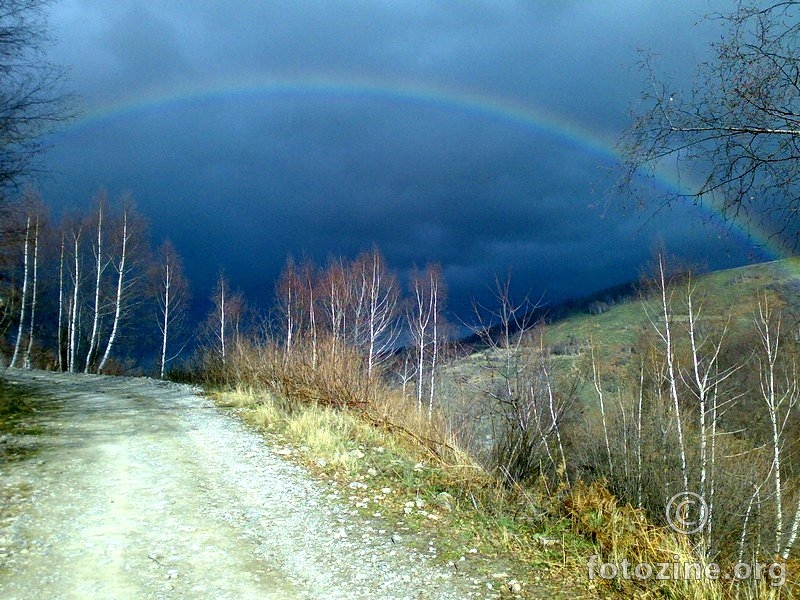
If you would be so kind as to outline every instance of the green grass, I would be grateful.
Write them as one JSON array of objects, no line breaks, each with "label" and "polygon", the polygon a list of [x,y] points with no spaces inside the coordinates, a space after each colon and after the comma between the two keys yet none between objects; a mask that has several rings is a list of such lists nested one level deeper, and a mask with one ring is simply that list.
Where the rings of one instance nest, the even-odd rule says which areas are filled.
[{"label": "green grass", "polygon": [[[36,404],[32,401],[34,397],[31,391],[22,386],[0,379],[0,434],[19,435],[40,435],[43,431],[42,427],[34,422],[32,418],[36,413]],[[12,445],[6,445],[6,455],[16,455],[16,451]]]},{"label": "green grass", "polygon": [[[800,298],[790,293],[797,281],[800,273],[800,258],[792,258],[703,274],[694,277],[698,298],[705,296],[706,315],[724,320],[730,314],[733,327],[749,327],[752,323],[752,318],[758,295],[762,290],[784,291],[784,300],[790,302],[800,302]],[[545,338],[546,345],[554,346],[575,338],[580,344],[592,339],[601,341],[605,357],[624,359],[625,350],[633,347],[641,333],[650,326],[642,302],[637,299],[622,304],[611,306],[604,314],[592,315],[587,313],[575,314],[547,326]],[[676,291],[675,311],[679,314],[682,308]]]},{"label": "green grass", "polygon": [[4,431],[18,423],[20,419],[32,413],[32,404],[30,400],[31,396],[25,389],[19,386],[0,379],[0,431]]}]

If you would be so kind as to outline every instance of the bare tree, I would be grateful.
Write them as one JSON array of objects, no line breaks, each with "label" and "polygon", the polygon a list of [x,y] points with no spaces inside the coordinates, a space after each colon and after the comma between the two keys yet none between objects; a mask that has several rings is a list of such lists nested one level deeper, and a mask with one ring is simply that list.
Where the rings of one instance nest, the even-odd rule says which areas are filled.
[{"label": "bare tree", "polygon": [[57,328],[57,367],[60,372],[66,370],[67,364],[64,329],[65,297],[65,274],[64,276],[66,251],[65,232],[61,231],[60,244],[58,274],[58,305]]},{"label": "bare tree", "polygon": [[80,334],[79,329],[79,318],[80,312],[79,308],[80,290],[82,281],[81,260],[81,240],[83,225],[79,223],[74,223],[70,229],[71,240],[72,264],[71,274],[72,293],[70,301],[67,307],[69,316],[68,323],[68,354],[67,368],[69,372],[76,372],[78,368],[77,363],[78,342]]},{"label": "bare tree", "polygon": [[[681,175],[701,174],[700,183],[686,194],[693,198],[710,200],[727,216],[757,216],[778,234],[786,234],[798,243],[798,210],[800,206],[800,30],[800,3],[796,0],[767,1],[747,0],[737,4],[735,12],[716,16],[725,28],[721,40],[713,46],[714,58],[702,64],[690,90],[683,92],[672,83],[659,77],[649,57],[643,63],[647,78],[642,112],[636,116],[621,142],[626,168],[623,184],[628,188],[638,173],[651,173],[671,162]],[[692,181],[692,176],[680,178],[686,184]]]},{"label": "bare tree", "polygon": [[690,273],[686,278],[684,303],[686,312],[685,327],[689,343],[688,359],[690,364],[681,370],[681,377],[687,388],[697,401],[697,432],[699,439],[699,493],[707,503],[706,521],[703,530],[705,537],[703,550],[708,551],[713,545],[712,529],[714,522],[715,497],[717,473],[717,457],[716,453],[718,432],[717,424],[724,411],[741,396],[726,390],[724,401],[720,399],[720,386],[742,367],[742,363],[724,367],[720,365],[720,356],[730,323],[730,315],[725,319],[718,331],[712,333],[712,329],[704,320],[704,299]]},{"label": "bare tree", "polygon": [[212,308],[206,320],[205,326],[207,341],[210,350],[224,366],[227,362],[230,351],[240,337],[245,308],[244,298],[241,292],[232,292],[224,273],[220,273],[215,291],[211,299],[212,303]]},{"label": "bare tree", "polygon": [[106,368],[111,357],[112,350],[117,341],[123,319],[128,315],[130,310],[137,299],[133,291],[140,280],[142,274],[137,271],[146,250],[145,237],[145,224],[134,208],[133,201],[127,192],[121,199],[121,213],[116,229],[115,251],[114,258],[111,263],[116,274],[116,281],[113,296],[113,313],[111,327],[102,357],[97,367],[97,372],[102,373]]},{"label": "bare tree", "polygon": [[186,308],[189,298],[189,290],[187,281],[183,274],[182,262],[173,244],[169,241],[165,241],[158,250],[158,262],[155,275],[156,295],[157,322],[161,337],[161,342],[159,356],[159,375],[163,380],[167,363],[176,358],[182,350],[185,344],[173,352],[170,348],[170,344],[179,332],[184,321]]},{"label": "bare tree", "polygon": [[47,48],[49,43],[45,9],[49,0],[1,0],[0,5],[0,93],[0,137],[3,141],[0,156],[0,211],[6,206],[9,192],[20,184],[32,171],[33,160],[41,148],[41,136],[69,116],[67,108],[69,97],[62,91],[63,71],[47,59]]},{"label": "bare tree", "polygon": [[[363,351],[367,358],[367,371],[370,376],[375,369],[389,354],[399,335],[398,315],[399,311],[399,291],[396,277],[389,271],[384,259],[376,248],[370,252],[363,254],[356,259],[353,266],[354,278],[358,287],[356,296],[363,299],[364,310],[362,312],[364,323],[359,328],[363,333]],[[440,301],[438,292],[436,302]]]},{"label": "bare tree", "polygon": [[597,352],[594,341],[590,339],[590,350],[593,385],[597,395],[600,412],[609,469],[609,475],[612,476],[614,472],[611,447],[609,437],[608,423],[603,385],[600,373],[600,367],[599,362],[596,356]]},{"label": "bare tree", "polygon": [[[41,222],[45,212],[43,203],[37,193],[31,189],[26,189],[11,221],[2,224],[6,231],[20,230],[21,235],[19,241],[22,251],[22,283],[18,315],[17,332],[12,358],[9,364],[13,367],[20,366],[24,368],[31,368],[30,360],[35,332],[36,307],[39,293],[38,282],[38,274]],[[16,269],[18,258],[16,244],[10,246],[13,268]],[[16,240],[18,236],[13,236],[6,241]]]},{"label": "bare tree", "polygon": [[348,308],[350,307],[353,291],[350,280],[351,276],[349,269],[341,258],[329,260],[319,285],[320,289],[320,300],[325,318],[325,324],[334,343],[333,347],[334,353],[338,346],[346,342],[349,322]]},{"label": "bare tree", "polygon": [[39,293],[39,260],[42,219],[41,210],[37,210],[34,215],[33,244],[32,287],[31,293],[30,318],[28,341],[24,359],[24,365],[26,369],[32,369],[32,352],[36,331],[36,312]]},{"label": "bare tree", "polygon": [[302,266],[301,271],[301,281],[307,297],[307,304],[308,332],[310,340],[312,352],[312,368],[317,366],[319,334],[317,324],[317,305],[316,290],[318,279],[316,266],[309,261],[305,261]]},{"label": "bare tree", "polygon": [[96,235],[92,243],[92,251],[94,256],[95,270],[95,281],[92,311],[92,326],[88,349],[85,361],[84,370],[87,374],[94,365],[99,342],[101,311],[101,294],[104,272],[110,261],[107,259],[103,244],[103,233],[106,204],[105,194],[101,193],[97,200],[98,206],[96,216]]},{"label": "bare tree", "polygon": [[770,444],[772,455],[772,465],[771,472],[774,486],[773,493],[775,515],[773,555],[786,559],[796,539],[800,522],[800,502],[798,504],[790,531],[787,538],[784,528],[784,509],[783,505],[790,484],[784,477],[786,468],[784,447],[787,441],[786,427],[795,406],[800,398],[796,372],[792,369],[787,373],[781,374],[781,313],[777,312],[767,294],[759,297],[758,310],[754,320],[761,344],[761,352],[757,354],[758,361],[761,396],[765,403],[770,426]]},{"label": "bare tree", "polygon": [[[357,350],[365,357],[368,375],[373,374],[377,367],[388,358],[400,332],[399,313],[399,289],[396,276],[388,268],[383,257],[377,249],[358,255],[350,264],[339,258],[329,260],[325,270],[319,271],[305,262],[298,270],[290,263],[285,270],[279,286],[285,299],[283,312],[288,316],[290,312],[287,300],[291,292],[297,306],[300,299],[307,298],[302,303],[307,311],[312,343],[317,330],[330,336],[334,343],[333,348],[335,353],[337,345],[346,344]],[[298,284],[290,285],[292,278],[299,279]]]},{"label": "bare tree", "polygon": [[413,270],[410,281],[412,296],[412,301],[407,312],[407,321],[414,346],[416,362],[414,371],[416,376],[416,390],[418,406],[421,410],[426,399],[429,415],[432,411],[434,403],[438,360],[444,330],[442,313],[444,304],[443,299],[444,295],[441,268],[437,265],[428,265],[424,271]]},{"label": "bare tree", "polygon": [[289,257],[276,285],[277,311],[281,318],[284,335],[284,344],[287,354],[291,353],[299,338],[307,333],[308,325],[308,317],[312,312],[309,296],[308,278],[304,276],[305,265],[298,266],[293,258]]},{"label": "bare tree", "polygon": [[658,305],[656,311],[649,310],[646,303],[642,305],[651,325],[661,343],[665,366],[662,378],[669,391],[677,437],[682,489],[684,493],[690,491],[689,484],[689,474],[687,458],[687,445],[685,440],[682,410],[678,389],[679,379],[679,368],[676,362],[676,354],[673,327],[674,318],[673,303],[674,290],[669,279],[665,254],[658,252],[656,259],[655,285]]},{"label": "bare tree", "polygon": [[31,216],[29,213],[26,217],[25,233],[23,249],[23,279],[19,315],[18,329],[14,349],[10,363],[11,368],[16,366],[22,345],[22,341],[26,315],[26,309],[28,301],[29,271],[29,254],[31,226]]},{"label": "bare tree", "polygon": [[496,279],[493,293],[496,306],[486,307],[476,303],[474,309],[478,325],[473,329],[484,349],[471,358],[485,374],[473,385],[486,407],[492,429],[492,461],[503,477],[513,483],[532,478],[546,470],[553,476],[568,483],[566,455],[561,435],[564,420],[575,397],[573,390],[560,394],[554,383],[554,371],[550,354],[542,341],[543,330],[536,315],[537,304],[526,297],[517,303],[511,298],[510,279],[503,281]]}]

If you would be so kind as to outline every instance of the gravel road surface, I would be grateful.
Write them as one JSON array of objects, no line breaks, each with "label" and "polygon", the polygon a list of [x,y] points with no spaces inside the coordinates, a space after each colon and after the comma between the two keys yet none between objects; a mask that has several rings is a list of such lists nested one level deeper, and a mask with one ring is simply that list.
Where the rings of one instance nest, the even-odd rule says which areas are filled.
[{"label": "gravel road surface", "polygon": [[186,598],[211,599],[454,599],[494,597],[494,593],[450,567],[434,565],[426,554],[393,540],[391,532],[355,513],[333,485],[311,479],[303,470],[275,454],[262,437],[188,386],[150,380],[10,370],[1,375],[8,381],[35,390],[33,434],[0,439],[0,579],[0,599],[9,600]]}]

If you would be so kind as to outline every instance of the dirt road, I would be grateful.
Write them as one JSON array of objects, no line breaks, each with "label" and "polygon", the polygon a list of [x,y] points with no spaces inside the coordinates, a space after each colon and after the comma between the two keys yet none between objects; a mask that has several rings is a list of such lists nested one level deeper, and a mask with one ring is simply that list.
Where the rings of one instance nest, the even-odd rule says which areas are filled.
[{"label": "dirt road", "polygon": [[388,598],[397,599],[470,598],[487,597],[486,589],[450,568],[432,565],[425,554],[392,541],[392,532],[366,521],[339,499],[336,489],[309,478],[302,470],[278,457],[258,435],[187,387],[158,381],[8,370],[5,379],[36,390],[35,434],[13,442],[28,443],[34,451],[16,459],[0,458],[0,598],[24,600],[70,598],[80,599],[175,598],[199,599]]}]

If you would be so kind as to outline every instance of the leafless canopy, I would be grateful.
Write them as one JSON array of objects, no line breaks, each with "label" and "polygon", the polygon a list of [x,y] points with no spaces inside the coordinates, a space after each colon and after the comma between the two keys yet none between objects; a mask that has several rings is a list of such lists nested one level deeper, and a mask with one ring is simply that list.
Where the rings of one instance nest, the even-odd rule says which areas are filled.
[{"label": "leafless canopy", "polygon": [[733,13],[715,16],[723,23],[725,32],[720,42],[712,45],[714,57],[699,67],[691,90],[679,91],[657,74],[650,56],[641,63],[648,79],[641,106],[621,143],[625,167],[623,183],[629,190],[638,173],[653,175],[659,168],[677,169],[685,190],[666,199],[665,205],[681,197],[712,202],[727,217],[747,218],[767,226],[777,236],[795,246],[800,238],[798,211],[800,205],[800,67],[800,1],[794,0],[767,3],[748,0],[739,4]]},{"label": "leafless canopy", "polygon": [[42,148],[41,136],[68,117],[68,96],[62,88],[64,71],[47,60],[46,51],[49,40],[44,10],[49,0],[0,0],[0,195],[0,202],[31,173],[34,158]]}]

